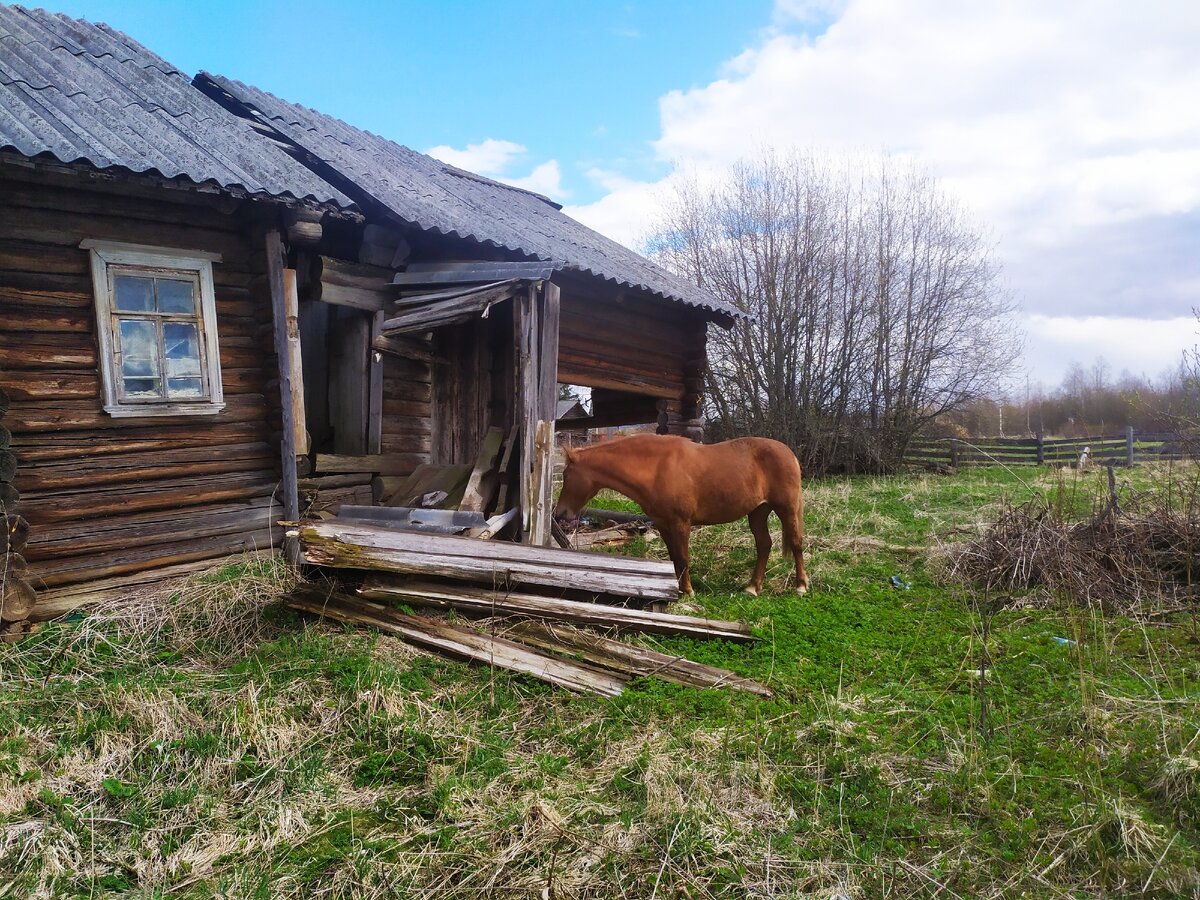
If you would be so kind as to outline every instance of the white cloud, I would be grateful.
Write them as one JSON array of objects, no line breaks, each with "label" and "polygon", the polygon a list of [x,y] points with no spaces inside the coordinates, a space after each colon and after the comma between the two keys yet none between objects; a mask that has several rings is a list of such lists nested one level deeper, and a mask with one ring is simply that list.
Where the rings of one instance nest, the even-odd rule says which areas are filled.
[{"label": "white cloud", "polygon": [[[991,230],[1018,298],[1029,311],[1081,321],[1095,315],[1175,320],[1200,300],[1200,101],[1200,3],[1174,2],[1141,6],[1117,0],[1012,0],[964,3],[959,0],[778,0],[772,21],[753,46],[721,66],[720,77],[699,88],[672,91],[660,99],[661,133],[653,145],[660,159],[677,167],[719,168],[767,147],[798,146],[837,153],[881,150],[919,160]],[[581,220],[628,242],[646,233],[661,197],[644,185],[616,182],[602,201],[572,210]],[[1146,346],[1135,370],[1151,369],[1161,356]],[[1129,349],[1109,341],[1114,357]]]},{"label": "white cloud", "polygon": [[469,144],[463,150],[444,145],[437,146],[424,151],[429,155],[449,164],[477,174],[489,176],[504,173],[514,161],[527,153],[527,147],[511,141],[489,138],[477,144]]},{"label": "white cloud", "polygon": [[1025,324],[1028,334],[1026,352],[1027,370],[1033,381],[1042,381],[1049,387],[1058,386],[1066,367],[1073,361],[1088,366],[1099,355],[1106,359],[1114,376],[1126,370],[1137,376],[1145,376],[1152,379],[1178,366],[1184,350],[1200,343],[1196,319],[1191,317],[1150,320],[1127,317],[1088,316],[1084,317],[1052,316],[1036,314],[1027,317]]},{"label": "white cloud", "polygon": [[443,144],[426,150],[427,154],[442,161],[465,170],[552,197],[564,197],[570,195],[561,183],[561,169],[556,159],[537,165],[527,176],[513,175],[512,168],[529,152],[525,146],[511,141],[488,138],[479,143],[466,145],[462,150]]},{"label": "white cloud", "polygon": [[566,196],[568,192],[563,187],[561,181],[561,171],[557,160],[551,160],[535,167],[529,175],[517,178],[507,177],[500,177],[506,183],[542,194],[552,198]]}]

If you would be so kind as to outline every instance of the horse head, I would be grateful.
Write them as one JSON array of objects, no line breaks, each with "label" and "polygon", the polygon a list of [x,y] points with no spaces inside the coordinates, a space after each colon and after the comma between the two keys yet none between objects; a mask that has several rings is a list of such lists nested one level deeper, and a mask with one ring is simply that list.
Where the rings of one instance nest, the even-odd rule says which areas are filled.
[{"label": "horse head", "polygon": [[569,447],[564,447],[566,465],[563,472],[563,485],[553,515],[563,524],[567,526],[574,525],[582,508],[600,491],[600,486],[590,472],[587,465],[583,460],[580,451]]}]

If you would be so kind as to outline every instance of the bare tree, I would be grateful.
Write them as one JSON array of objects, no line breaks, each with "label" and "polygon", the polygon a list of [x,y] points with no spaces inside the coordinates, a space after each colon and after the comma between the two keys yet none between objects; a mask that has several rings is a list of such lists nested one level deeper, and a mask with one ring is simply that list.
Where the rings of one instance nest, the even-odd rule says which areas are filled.
[{"label": "bare tree", "polygon": [[649,245],[658,259],[754,317],[726,331],[713,329],[709,396],[712,425],[723,434],[762,433],[790,443],[809,467],[881,470],[896,464],[914,433],[936,416],[994,388],[1019,351],[1010,303],[998,288],[997,269],[984,238],[927,174],[883,158],[858,171],[801,154],[767,154],[738,166],[715,187],[693,182],[679,190]]}]

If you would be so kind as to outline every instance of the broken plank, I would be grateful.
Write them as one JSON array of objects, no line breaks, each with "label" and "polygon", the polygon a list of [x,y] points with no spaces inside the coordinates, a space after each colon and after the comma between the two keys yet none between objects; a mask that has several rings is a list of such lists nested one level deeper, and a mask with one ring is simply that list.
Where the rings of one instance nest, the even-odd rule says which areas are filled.
[{"label": "broken plank", "polygon": [[694,662],[685,658],[599,636],[570,626],[560,625],[552,627],[542,623],[526,621],[518,623],[505,630],[506,634],[518,641],[540,649],[569,654],[573,657],[621,673],[638,676],[653,676],[678,684],[695,687],[725,687],[768,697],[774,696],[768,687],[724,669]]},{"label": "broken plank", "polygon": [[597,670],[562,658],[547,656],[523,644],[403,613],[382,605],[339,594],[327,595],[319,588],[310,587],[296,592],[286,602],[294,608],[347,623],[369,625],[421,648],[437,651],[485,665],[509,669],[570,690],[614,697],[622,692],[624,679],[609,672]]},{"label": "broken plank", "polygon": [[412,533],[397,532],[365,526],[347,526],[340,528],[330,525],[314,527],[313,539],[318,542],[330,539],[369,548],[421,551],[439,555],[458,556],[478,561],[499,563],[528,562],[566,570],[585,571],[602,571],[670,580],[675,578],[673,565],[668,561],[601,553],[591,553],[525,545],[489,544],[466,538],[428,536]]},{"label": "broken plank", "polygon": [[423,462],[406,478],[394,483],[384,479],[380,486],[381,492],[380,504],[386,506],[422,507],[420,498],[431,493],[441,491],[447,495],[444,501],[435,505],[441,508],[457,507],[472,469],[469,464],[453,465],[438,465]]},{"label": "broken plank", "polygon": [[430,535],[335,521],[304,524],[300,531],[306,561],[316,565],[448,578],[495,586],[534,585],[609,595],[620,598],[632,597],[670,601],[678,598],[678,590],[672,566],[663,564],[602,554],[589,554],[444,535]]},{"label": "broken plank", "polygon": [[656,613],[622,607],[471,586],[422,581],[400,581],[373,574],[358,591],[361,596],[374,600],[387,600],[440,609],[455,609],[491,616],[519,616],[634,632],[747,642],[757,639],[744,623],[663,613]]},{"label": "broken plank", "polygon": [[459,506],[460,510],[484,513],[496,490],[496,459],[500,452],[503,438],[503,431],[497,427],[491,427],[485,434]]}]

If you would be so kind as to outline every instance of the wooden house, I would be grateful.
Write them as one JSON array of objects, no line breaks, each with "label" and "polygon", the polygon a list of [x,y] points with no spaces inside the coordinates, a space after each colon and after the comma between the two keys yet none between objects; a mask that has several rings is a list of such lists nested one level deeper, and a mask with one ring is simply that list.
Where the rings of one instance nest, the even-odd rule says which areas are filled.
[{"label": "wooden house", "polygon": [[508,439],[517,540],[545,543],[549,532],[549,461],[559,381],[592,387],[591,425],[659,422],[663,429],[696,435],[707,323],[731,324],[737,312],[568,217],[543,196],[482,178],[232,80],[203,73],[192,79],[119,31],[37,10],[0,5],[0,497],[5,511],[2,619],[48,618],[89,599],[247,551],[275,553],[288,544],[279,525],[334,502],[373,502],[381,479],[401,477],[424,465],[472,464],[489,433]]}]

